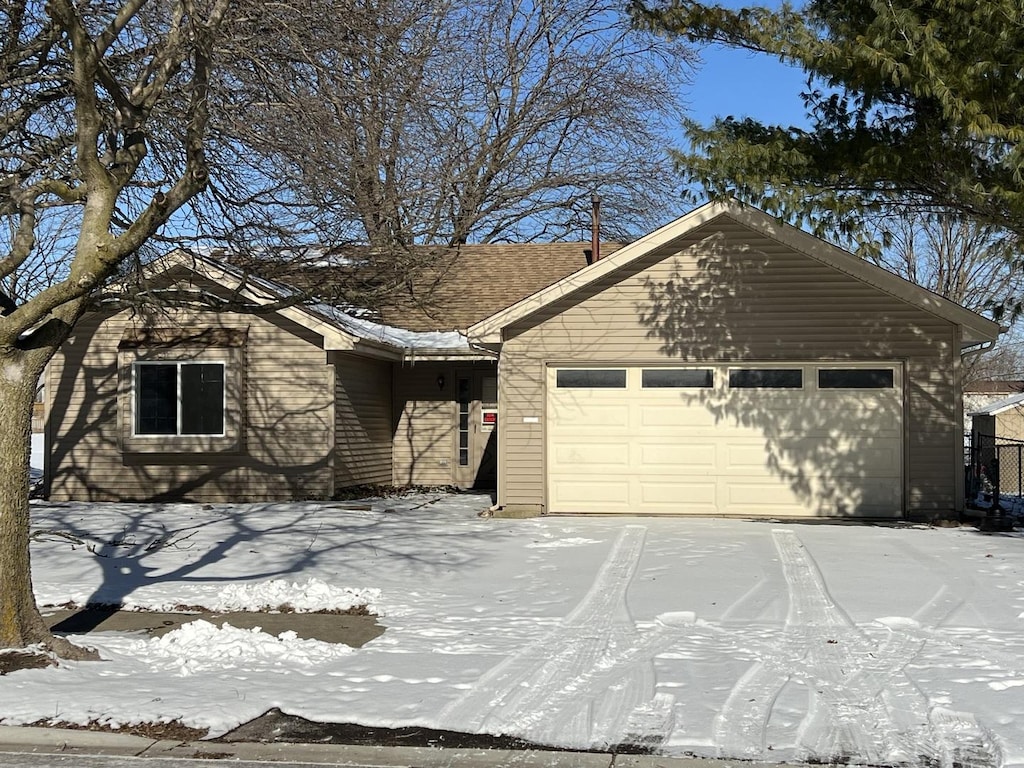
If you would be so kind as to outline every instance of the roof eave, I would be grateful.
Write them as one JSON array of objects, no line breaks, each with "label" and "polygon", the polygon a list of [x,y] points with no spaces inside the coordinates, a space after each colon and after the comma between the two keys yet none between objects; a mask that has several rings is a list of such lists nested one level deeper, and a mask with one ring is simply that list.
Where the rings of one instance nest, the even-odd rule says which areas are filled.
[{"label": "roof eave", "polygon": [[[345,330],[299,304],[277,309],[278,314],[323,337],[325,351],[351,351],[370,356],[393,360],[401,359],[403,350],[391,344],[369,340]],[[150,265],[162,272],[177,266],[183,266],[212,280],[231,286],[247,299],[257,302],[269,302],[286,298],[267,289],[259,290],[251,283],[246,283],[237,275],[221,267],[216,260],[193,254],[177,249]]]},{"label": "roof eave", "polygon": [[404,350],[402,356],[403,361],[423,361],[427,360],[439,362],[454,361],[494,361],[497,355],[487,350],[469,349],[435,349],[410,347]]},{"label": "roof eave", "polygon": [[566,295],[595,281],[653,249],[670,241],[683,232],[701,225],[720,215],[724,210],[724,203],[712,202],[704,205],[625,246],[606,257],[590,265],[482,320],[469,327],[467,334],[475,344],[500,344],[503,340],[502,330],[512,323],[527,316]]},{"label": "roof eave", "polygon": [[1000,327],[997,323],[885,270],[798,228],[780,221],[758,209],[733,200],[710,202],[639,239],[601,260],[471,326],[467,332],[473,342],[481,344],[501,344],[504,340],[504,329],[565,296],[594,282],[665,244],[722,216],[727,216],[742,225],[895,297],[962,328],[964,341],[970,343],[993,341],[998,337]]}]

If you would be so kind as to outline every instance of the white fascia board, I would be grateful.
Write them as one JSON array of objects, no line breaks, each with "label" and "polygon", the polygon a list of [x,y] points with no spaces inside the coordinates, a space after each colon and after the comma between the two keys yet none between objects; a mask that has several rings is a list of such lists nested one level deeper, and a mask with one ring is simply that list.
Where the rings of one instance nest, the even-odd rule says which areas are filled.
[{"label": "white fascia board", "polygon": [[756,208],[733,201],[714,201],[706,204],[645,236],[603,259],[471,326],[467,333],[473,342],[479,344],[500,344],[504,341],[503,332],[507,326],[594,282],[665,244],[694,230],[720,216],[727,216],[740,224],[914,306],[962,327],[964,342],[973,343],[995,340],[999,332],[998,324],[935,294],[800,229],[784,223]]},{"label": "white fascia board", "polygon": [[1024,393],[1019,393],[991,403],[984,407],[968,413],[969,416],[994,416],[1010,410],[1024,406]]},{"label": "white fascia board", "polygon": [[685,233],[702,225],[728,211],[728,205],[720,202],[710,202],[623,247],[609,256],[576,272],[473,325],[467,330],[467,334],[475,344],[500,344],[503,340],[502,331],[506,326],[523,318],[559,299],[598,280]]},{"label": "white fascia board", "polygon": [[[343,330],[297,304],[279,309],[277,313],[323,337],[325,351],[351,351],[392,360],[401,359],[401,351],[389,345],[368,340]],[[238,275],[223,269],[215,261],[176,250],[153,264],[160,264],[159,271],[165,271],[179,265],[221,284],[250,300],[260,303],[268,303],[283,298],[260,290],[251,283],[244,284]]]},{"label": "white fascia board", "polygon": [[824,264],[847,274],[892,296],[963,328],[963,340],[967,343],[994,341],[999,335],[999,324],[937,294],[791,225],[779,223],[776,219],[755,208],[736,205],[727,212],[729,216],[745,226],[782,243]]},{"label": "white fascia board", "polygon": [[413,359],[418,360],[444,362],[456,362],[460,361],[473,362],[495,362],[499,354],[484,350],[469,350],[465,351],[446,349],[408,348],[404,350],[403,359],[408,360]]}]

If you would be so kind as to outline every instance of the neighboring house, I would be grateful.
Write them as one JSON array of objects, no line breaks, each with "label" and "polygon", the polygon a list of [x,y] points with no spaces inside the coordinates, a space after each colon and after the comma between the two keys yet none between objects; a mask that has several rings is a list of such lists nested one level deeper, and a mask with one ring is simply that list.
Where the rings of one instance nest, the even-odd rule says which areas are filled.
[{"label": "neighboring house", "polygon": [[965,434],[972,431],[973,412],[981,411],[990,406],[1016,394],[1024,393],[1024,381],[1016,380],[1000,380],[993,379],[973,381],[965,386],[963,396],[965,417],[964,422]]},{"label": "neighboring house", "polygon": [[1020,392],[990,403],[982,408],[972,411],[969,415],[973,420],[973,432],[978,435],[1018,441],[1024,441],[1024,392]]},{"label": "neighboring house", "polygon": [[[324,306],[296,306],[257,316],[171,311],[153,317],[112,310],[87,317],[50,367],[47,435],[52,449],[47,477],[51,498],[240,500],[330,497],[344,487],[369,483],[494,487],[502,514],[637,513],[883,517],[943,515],[963,508],[961,352],[997,338],[997,324],[750,207],[714,202],[587,266],[583,245],[465,246],[439,295],[452,305],[447,324],[385,312],[379,325]],[[232,270],[210,260],[177,258],[163,263],[165,279],[216,292],[238,281]],[[251,299],[272,303],[284,289],[258,281],[245,288]]]}]

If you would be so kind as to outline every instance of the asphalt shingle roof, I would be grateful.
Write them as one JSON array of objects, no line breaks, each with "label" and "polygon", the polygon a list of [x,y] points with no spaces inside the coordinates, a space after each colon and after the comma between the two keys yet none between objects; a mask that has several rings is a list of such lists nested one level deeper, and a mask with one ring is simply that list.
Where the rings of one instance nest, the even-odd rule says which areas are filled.
[{"label": "asphalt shingle roof", "polygon": [[[536,292],[587,266],[590,243],[549,243],[551,244],[465,245],[459,248],[434,281],[420,280],[412,282],[408,304],[397,300],[378,309],[386,324],[415,331],[462,330]],[[602,245],[602,256],[608,255],[622,246],[608,243]],[[433,283],[418,296],[417,288],[429,282]]]},{"label": "asphalt shingle roof", "polygon": [[[230,262],[265,279],[308,293],[312,297],[350,312],[357,310],[369,311],[361,315],[386,325],[415,332],[460,331],[588,266],[591,242],[521,244],[467,244],[456,248],[416,247],[407,255],[408,271],[402,272],[404,262],[383,263],[379,269],[363,247],[351,247],[294,260],[247,261],[236,257]],[[601,243],[602,258],[623,247],[617,243]],[[374,294],[376,287],[391,282],[400,285]]]}]

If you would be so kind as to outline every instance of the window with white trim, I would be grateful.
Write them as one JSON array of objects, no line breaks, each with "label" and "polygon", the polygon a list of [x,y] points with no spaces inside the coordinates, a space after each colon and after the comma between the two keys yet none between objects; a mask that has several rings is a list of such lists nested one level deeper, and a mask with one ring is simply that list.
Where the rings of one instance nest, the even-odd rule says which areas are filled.
[{"label": "window with white trim", "polygon": [[803,385],[803,370],[796,368],[744,368],[742,369],[730,369],[728,375],[729,387],[735,389],[745,388],[766,389],[800,389]]},{"label": "window with white trim", "polygon": [[556,388],[626,389],[627,384],[627,373],[625,369],[584,369],[560,369],[556,371]]},{"label": "window with white trim", "polygon": [[662,368],[642,369],[642,388],[646,389],[659,388],[710,388],[714,386],[714,373],[712,369]]},{"label": "window with white trim", "polygon": [[890,389],[894,387],[895,377],[894,370],[890,368],[818,368],[818,389]]},{"label": "window with white trim", "polygon": [[134,434],[140,436],[197,435],[220,436],[225,435],[225,364],[221,362],[183,362],[161,361],[157,362],[138,362],[133,365]]}]

